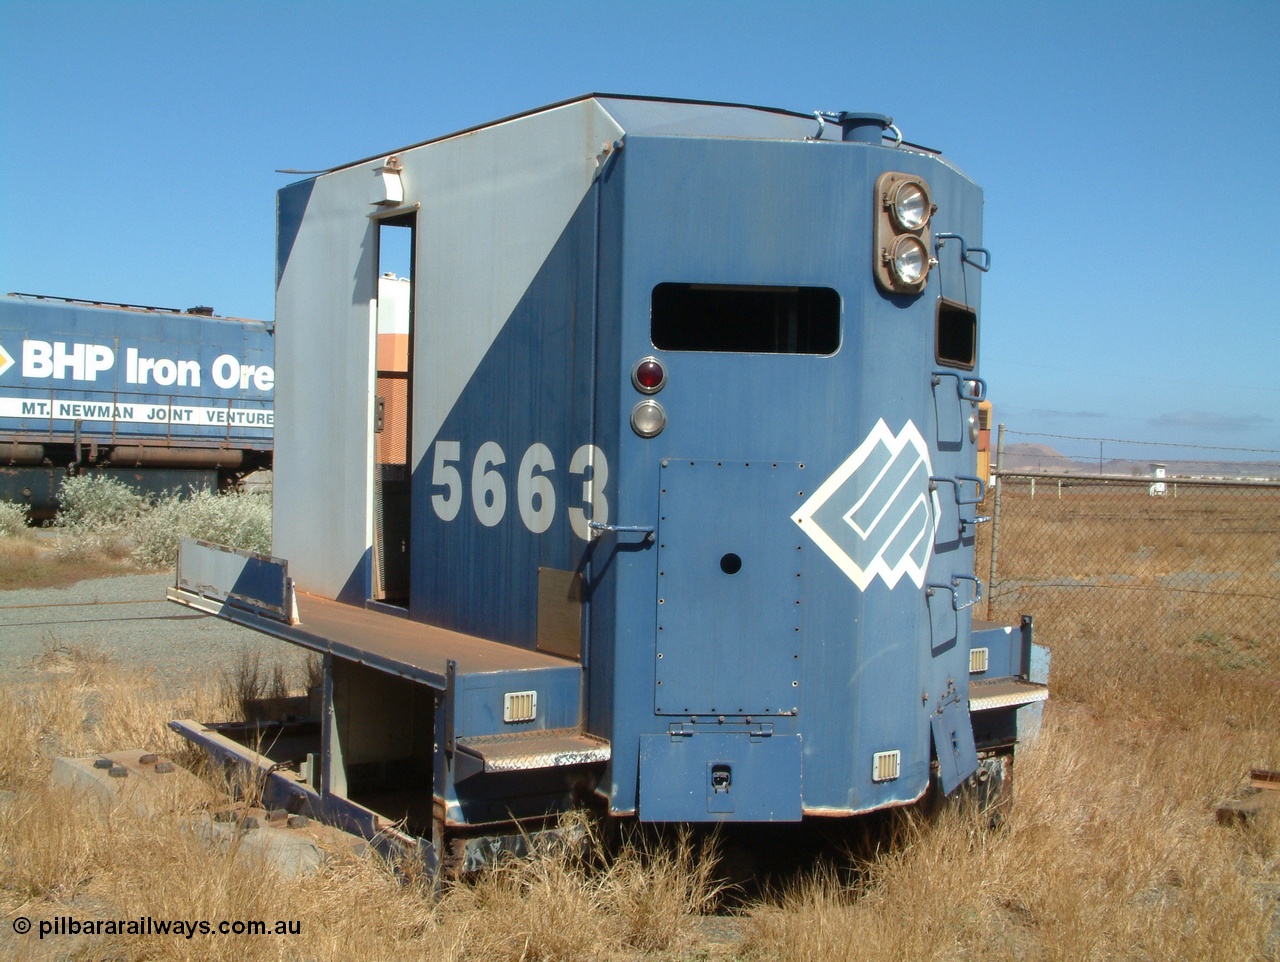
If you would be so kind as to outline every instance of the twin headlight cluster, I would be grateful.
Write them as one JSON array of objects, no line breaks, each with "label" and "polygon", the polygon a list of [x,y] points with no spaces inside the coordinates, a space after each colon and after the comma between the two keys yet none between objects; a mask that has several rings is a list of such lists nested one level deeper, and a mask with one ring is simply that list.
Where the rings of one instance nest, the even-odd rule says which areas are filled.
[{"label": "twin headlight cluster", "polygon": [[920,177],[899,172],[886,172],[877,179],[875,187],[876,206],[874,271],[877,282],[882,289],[890,293],[917,294],[925,289],[929,272],[936,262],[931,252],[929,222],[937,207],[932,201],[928,184]]}]

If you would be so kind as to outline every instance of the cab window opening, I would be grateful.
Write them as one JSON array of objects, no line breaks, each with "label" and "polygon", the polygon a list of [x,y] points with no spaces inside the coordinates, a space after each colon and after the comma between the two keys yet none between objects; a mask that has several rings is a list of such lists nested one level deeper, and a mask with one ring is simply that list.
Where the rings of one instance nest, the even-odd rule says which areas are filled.
[{"label": "cab window opening", "polygon": [[658,284],[653,290],[651,302],[651,339],[655,349],[676,351],[826,355],[834,354],[840,346],[840,295],[832,288],[668,283]]},{"label": "cab window opening", "polygon": [[975,312],[967,306],[947,300],[939,300],[936,321],[935,358],[939,364],[971,370],[976,366],[977,321]]}]

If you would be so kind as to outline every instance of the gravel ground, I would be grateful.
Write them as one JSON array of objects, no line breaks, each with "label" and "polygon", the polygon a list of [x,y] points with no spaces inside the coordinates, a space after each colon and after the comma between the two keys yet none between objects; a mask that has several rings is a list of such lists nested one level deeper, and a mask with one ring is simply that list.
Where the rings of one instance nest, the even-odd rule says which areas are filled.
[{"label": "gravel ground", "polygon": [[174,576],[166,573],[122,576],[83,581],[68,587],[0,591],[0,677],[29,671],[34,660],[56,647],[78,647],[99,651],[118,665],[153,671],[157,684],[180,686],[234,669],[246,653],[260,655],[264,670],[279,662],[296,678],[301,676],[306,655],[295,646],[167,601],[164,595]]}]

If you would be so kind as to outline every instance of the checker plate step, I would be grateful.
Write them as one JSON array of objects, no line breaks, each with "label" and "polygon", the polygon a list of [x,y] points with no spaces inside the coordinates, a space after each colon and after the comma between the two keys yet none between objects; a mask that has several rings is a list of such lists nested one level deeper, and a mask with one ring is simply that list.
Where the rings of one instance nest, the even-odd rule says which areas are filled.
[{"label": "checker plate step", "polygon": [[456,744],[459,749],[481,760],[485,773],[523,771],[579,765],[608,761],[611,756],[611,746],[607,740],[573,729],[555,729],[507,734],[458,738]]},{"label": "checker plate step", "polygon": [[1007,677],[980,681],[971,681],[969,687],[970,711],[975,712],[1014,707],[1045,701],[1048,696],[1048,689],[1046,685],[1015,678]]}]

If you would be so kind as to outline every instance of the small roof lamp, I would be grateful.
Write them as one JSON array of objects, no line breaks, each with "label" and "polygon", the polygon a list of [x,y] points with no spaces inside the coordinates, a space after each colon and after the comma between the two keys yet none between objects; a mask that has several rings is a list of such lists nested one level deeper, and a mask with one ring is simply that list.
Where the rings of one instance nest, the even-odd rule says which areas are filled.
[{"label": "small roof lamp", "polygon": [[403,203],[404,193],[401,177],[401,166],[398,157],[391,155],[384,161],[383,165],[374,169],[374,184],[370,203],[375,206],[394,207]]}]

